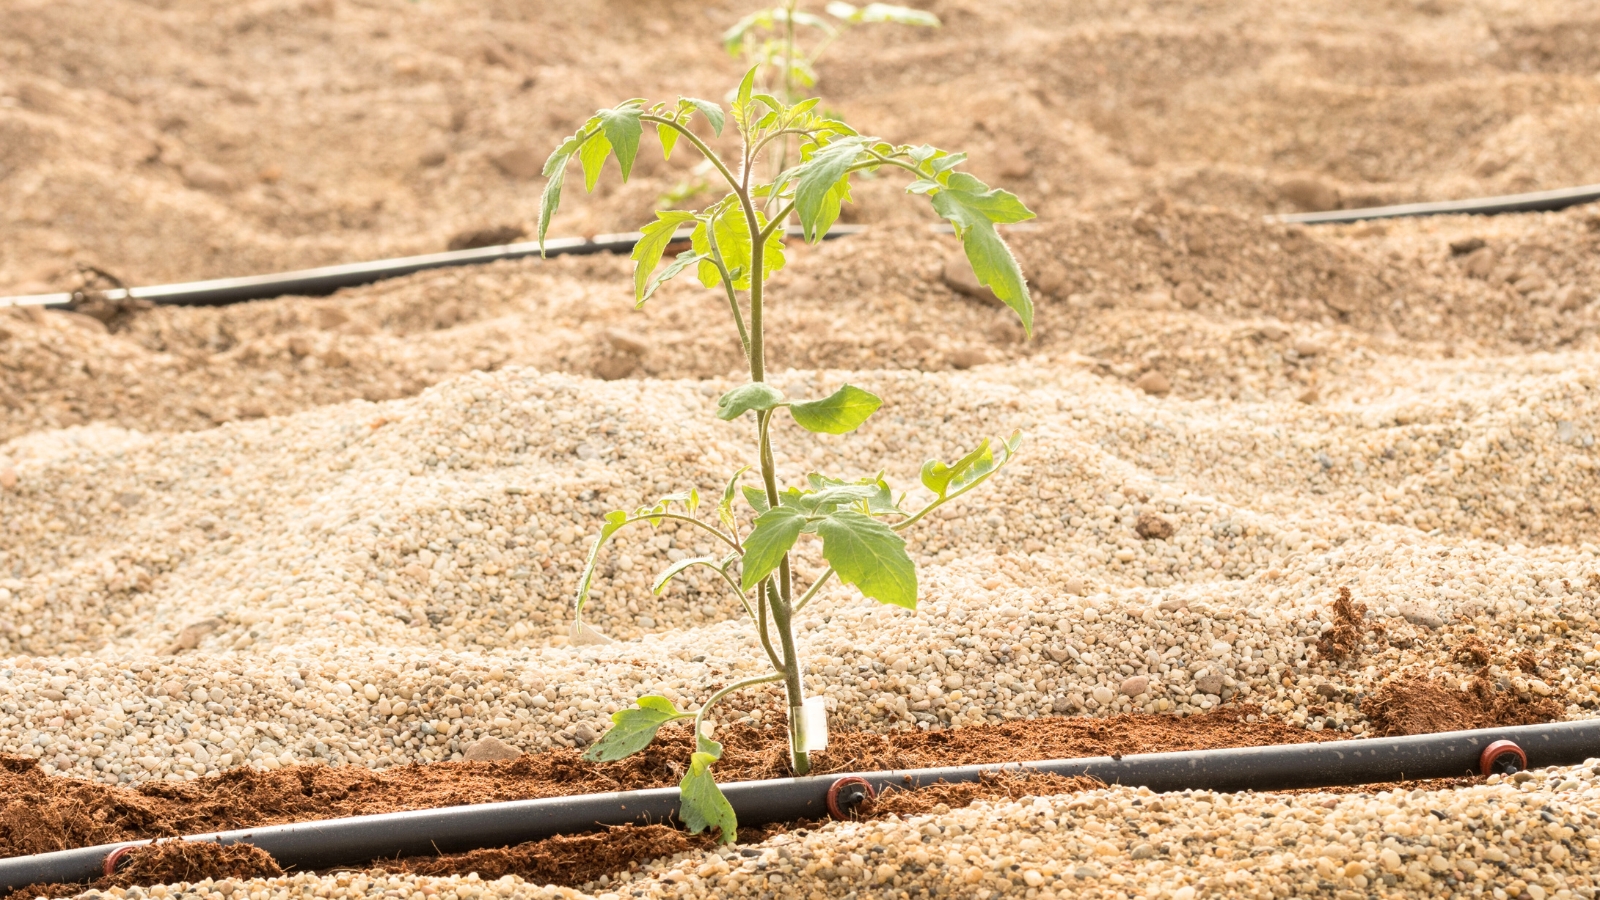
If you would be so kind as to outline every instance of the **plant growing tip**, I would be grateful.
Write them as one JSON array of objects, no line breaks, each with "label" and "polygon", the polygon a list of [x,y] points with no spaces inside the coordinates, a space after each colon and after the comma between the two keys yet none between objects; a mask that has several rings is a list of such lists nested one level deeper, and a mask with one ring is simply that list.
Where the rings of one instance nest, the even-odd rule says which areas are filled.
[{"label": "plant growing tip", "polygon": [[[734,93],[730,112],[711,102],[684,97],[670,104],[632,100],[596,113],[549,158],[539,231],[541,243],[559,204],[564,171],[576,157],[590,190],[613,155],[624,180],[630,175],[646,125],[655,128],[666,154],[685,142],[706,159],[729,188],[725,197],[699,210],[664,210],[647,226],[633,253],[635,303],[643,305],[664,282],[692,268],[703,286],[723,293],[749,367],[750,381],[726,392],[716,401],[719,420],[752,423],[757,466],[741,468],[728,480],[712,515],[703,515],[697,490],[662,497],[651,505],[608,513],[578,579],[572,632],[579,635],[601,552],[612,536],[629,525],[673,523],[698,530],[721,546],[716,554],[676,561],[651,586],[659,594],[674,580],[699,571],[726,587],[747,612],[773,672],[722,687],[695,712],[679,710],[668,698],[651,695],[612,715],[613,725],[585,754],[592,761],[620,760],[646,747],[664,724],[692,718],[696,744],[680,787],[680,819],[693,832],[716,828],[724,842],[734,840],[737,822],[711,773],[723,747],[709,737],[707,714],[728,693],[781,681],[790,710],[791,769],[806,775],[818,735],[807,735],[805,686],[792,620],[833,578],[877,602],[915,610],[918,594],[917,572],[900,532],[989,479],[1015,456],[1021,435],[983,442],[952,464],[932,459],[922,466],[921,483],[932,499],[910,510],[880,474],[849,480],[812,474],[800,485],[780,486],[772,448],[774,422],[783,417],[811,433],[843,435],[862,427],[883,404],[880,396],[849,383],[820,398],[794,399],[766,381],[765,318],[768,278],[784,265],[783,222],[796,215],[808,242],[822,239],[850,198],[850,178],[858,172],[901,173],[909,180],[908,194],[926,197],[938,214],[951,221],[978,278],[1014,310],[1031,334],[1033,308],[1020,268],[994,227],[1033,216],[1013,194],[991,188],[958,168],[967,157],[930,147],[892,144],[815,113],[816,101],[788,102],[760,89],[758,65],[749,70]],[[731,120],[742,149],[730,165],[694,129],[698,116],[717,134]],[[799,162],[766,182],[751,184],[751,172],[764,153],[785,153],[791,144]],[[844,21],[896,21],[897,7],[832,5],[829,12]],[[805,553],[817,554],[826,567],[803,588],[793,560]],[[686,229],[692,247],[663,268],[664,249]],[[803,22],[791,4],[772,22]],[[740,483],[753,467],[759,483]]]}]

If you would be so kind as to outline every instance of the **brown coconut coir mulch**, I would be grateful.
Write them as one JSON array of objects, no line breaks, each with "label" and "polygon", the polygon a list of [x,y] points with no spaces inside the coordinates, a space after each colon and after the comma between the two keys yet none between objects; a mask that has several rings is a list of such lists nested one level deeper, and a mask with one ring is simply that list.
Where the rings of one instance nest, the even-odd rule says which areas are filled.
[{"label": "brown coconut coir mulch", "polygon": [[[381,769],[303,765],[268,771],[243,768],[194,781],[115,787],[44,774],[30,757],[0,757],[0,789],[8,799],[0,810],[0,856],[15,856],[94,845],[333,818],[458,805],[674,786],[690,753],[691,734],[687,726],[668,726],[648,749],[620,763],[587,763],[578,751],[557,749],[499,762],[452,762]],[[814,754],[814,774],[1273,745],[1334,740],[1336,732],[1314,732],[1266,717],[1254,706],[1233,705],[1187,717],[1128,714],[1109,717],[1050,717],[932,732],[834,733],[827,750]],[[485,879],[513,875],[539,883],[580,885],[648,860],[713,846],[710,835],[691,835],[666,825],[628,826],[467,853],[383,861],[385,869],[432,876],[476,871]],[[134,851],[115,875],[87,885],[29,885],[4,898],[65,897],[90,889],[276,875],[282,872],[269,855],[254,848],[171,841]],[[967,805],[977,800],[1072,792],[1094,786],[1093,779],[1040,775],[1004,775],[977,782],[886,793],[865,815],[908,815]],[[1423,723],[1423,706],[1441,709],[1433,684],[1408,682],[1372,700],[1390,725],[1379,733],[1418,733],[1414,727],[1434,723],[1450,728],[1551,720],[1553,711],[1491,704]],[[718,732],[726,750],[717,772],[723,782],[787,777],[787,732],[729,725]],[[786,828],[741,829],[741,838],[759,841]],[[1455,705],[1478,697],[1455,691]]]}]

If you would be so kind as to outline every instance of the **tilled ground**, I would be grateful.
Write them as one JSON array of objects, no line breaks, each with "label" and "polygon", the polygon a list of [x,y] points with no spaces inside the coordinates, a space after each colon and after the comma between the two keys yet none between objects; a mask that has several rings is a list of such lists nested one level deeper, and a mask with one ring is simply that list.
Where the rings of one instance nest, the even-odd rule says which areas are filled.
[{"label": "tilled ground", "polygon": [[[1039,333],[1032,341],[945,271],[953,239],[930,234],[886,182],[864,185],[852,214],[870,233],[790,253],[771,306],[772,381],[795,398],[852,382],[887,399],[857,435],[824,440],[779,427],[782,476],[876,473],[911,487],[923,459],[957,457],[987,435],[1026,434],[1019,462],[911,535],[923,600],[915,615],[826,589],[798,622],[811,692],[828,699],[839,768],[973,758],[994,733],[1060,755],[1115,749],[1121,716],[1181,732],[1224,720],[1227,743],[1401,734],[1592,716],[1599,700],[1600,223],[1595,210],[1308,229],[1263,223],[1259,212],[1547,187],[1592,180],[1593,12],[1570,4],[1292,4],[1045,10],[940,2],[941,32],[861,32],[874,52],[840,52],[823,85],[865,128],[963,146],[1043,215],[1009,234],[1037,291]],[[589,618],[612,642],[570,646],[568,603],[598,516],[692,486],[712,495],[751,457],[747,429],[714,420],[715,397],[739,381],[737,348],[715,296],[679,283],[632,312],[626,260],[597,256],[424,273],[319,299],[289,298],[224,308],[0,313],[0,752],[12,755],[11,841],[63,796],[87,809],[130,796],[126,833],[84,812],[81,839],[227,821],[207,788],[398,784],[422,799],[414,773],[456,773],[461,800],[492,795],[467,750],[537,751],[505,768],[569,761],[641,692],[692,704],[760,666],[754,634],[718,583],[692,576],[655,597],[653,574],[710,546],[681,528],[625,533],[605,556]],[[438,247],[462,230],[528,223],[534,191],[511,150],[544,147],[598,102],[650,90],[716,95],[734,64],[688,51],[675,67],[639,50],[657,26],[602,4],[560,16],[536,6],[483,11],[336,1],[220,8],[10,3],[1,48],[0,123],[0,289],[71,288],[73,263],[91,263],[138,282],[251,272]],[[751,835],[739,849],[712,849],[667,830],[590,843],[371,873],[274,876],[254,858],[202,890],[230,900],[392,894],[413,900],[537,896],[1208,896],[1400,895],[1591,897],[1599,815],[1591,764],[1518,781],[1231,797],[1052,784],[894,808],[872,821]],[[570,229],[631,228],[685,172],[650,162],[636,184],[573,203]],[[758,734],[782,722],[781,697],[757,691],[719,710],[722,735]],[[581,29],[614,38],[619,71],[575,79]],[[934,121],[901,92],[934,78],[968,112]],[[218,859],[152,858],[149,879],[202,877]],[[683,4],[652,11],[689,17],[709,42],[735,13]],[[172,896],[176,890],[104,884],[100,896]],[[563,865],[583,892],[540,888]],[[96,52],[111,21],[126,52]],[[454,864],[506,880],[441,877]],[[1042,740],[1061,721],[1079,743]],[[580,857],[629,870],[574,870]]]}]

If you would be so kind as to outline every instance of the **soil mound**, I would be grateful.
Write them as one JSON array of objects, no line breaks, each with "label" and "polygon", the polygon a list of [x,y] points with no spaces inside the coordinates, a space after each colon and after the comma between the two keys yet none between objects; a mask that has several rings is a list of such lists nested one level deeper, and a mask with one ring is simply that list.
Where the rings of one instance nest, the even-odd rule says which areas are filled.
[{"label": "soil mound", "polygon": [[1442,680],[1419,677],[1410,677],[1386,684],[1362,703],[1362,708],[1379,736],[1413,735],[1446,731],[1535,724],[1560,720],[1565,717],[1565,705],[1557,699],[1501,689],[1480,677],[1472,680],[1466,690]]}]

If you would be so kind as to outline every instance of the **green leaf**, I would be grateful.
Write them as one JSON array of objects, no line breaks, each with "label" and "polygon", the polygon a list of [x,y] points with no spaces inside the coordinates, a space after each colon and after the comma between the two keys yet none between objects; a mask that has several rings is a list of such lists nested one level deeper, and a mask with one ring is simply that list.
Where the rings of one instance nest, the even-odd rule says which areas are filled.
[{"label": "green leaf", "polygon": [[[721,274],[710,260],[714,249],[733,278],[734,289],[747,289],[751,286],[752,252],[752,237],[743,211],[732,204],[725,204],[702,213],[702,218],[709,213],[712,218],[710,230],[698,227],[692,237],[693,249],[708,258],[701,264],[698,274],[703,286],[714,289],[720,284]],[[763,262],[764,280],[786,265],[781,229],[776,229],[764,244]],[[757,212],[757,229],[763,228],[768,223],[763,213]]]},{"label": "green leaf", "polygon": [[586,191],[592,192],[597,183],[605,160],[611,152],[611,144],[605,134],[598,131],[584,143],[580,149],[579,156],[584,174]]},{"label": "green leaf", "polygon": [[[724,750],[723,744],[705,735],[698,724],[695,732],[697,752],[711,756],[715,760],[720,760]],[[702,713],[706,712],[702,708]]]},{"label": "green leaf", "polygon": [[689,104],[704,115],[716,136],[720,137],[724,124],[724,112],[718,104],[709,101],[693,98],[684,98],[681,102]]},{"label": "green leaf", "polygon": [[[826,502],[830,503],[837,499],[842,501],[836,504],[866,502],[868,514],[878,515],[889,514],[906,515],[894,501],[889,487],[881,475],[850,482],[826,477],[816,473],[808,473],[807,480],[817,492],[818,501],[815,507],[819,508]],[[849,493],[835,490],[850,487]],[[823,512],[832,512],[832,506]]]},{"label": "green leaf", "polygon": [[[794,204],[807,242],[815,243],[825,231],[818,231],[817,225],[830,201],[835,198],[834,190],[861,152],[862,146],[869,139],[857,137],[846,137],[821,147],[807,160],[795,169],[793,175],[796,182]],[[836,205],[831,216],[836,219],[838,214]]]},{"label": "green leaf", "polygon": [[768,496],[764,490],[748,486],[742,486],[741,491],[746,501],[758,514],[765,513],[769,508]]},{"label": "green leaf", "polygon": [[671,242],[679,227],[697,219],[693,212],[669,210],[656,212],[657,220],[642,227],[642,237],[636,244],[631,257],[635,262],[634,278],[636,291],[636,303],[643,304],[651,275],[659,264],[666,247]]},{"label": "green leaf", "polygon": [[664,160],[669,160],[679,135],[678,131],[670,126],[658,124],[657,129],[658,138],[662,147]]},{"label": "green leaf", "polygon": [[806,516],[797,510],[782,506],[764,511],[755,521],[753,529],[744,542],[745,551],[741,575],[741,586],[746,590],[753,588],[764,578],[777,568],[786,553],[793,547],[806,524]]},{"label": "green leaf", "polygon": [[719,520],[731,529],[734,523],[733,504],[738,492],[739,482],[743,474],[752,467],[746,465],[737,470],[731,477],[725,488],[724,492],[718,505]]},{"label": "green leaf", "polygon": [[772,409],[784,403],[784,396],[782,392],[763,382],[751,382],[731,390],[723,395],[718,402],[717,418],[730,422],[750,410],[763,411]]},{"label": "green leaf", "polygon": [[638,698],[635,708],[620,710],[612,715],[613,727],[596,743],[585,752],[584,759],[597,762],[612,762],[628,757],[646,747],[663,725],[680,718],[692,718],[695,714],[678,711],[666,697],[652,695]]},{"label": "green leaf", "polygon": [[868,391],[846,384],[831,395],[820,400],[792,403],[788,409],[796,422],[812,433],[844,434],[854,430],[866,421],[882,405],[882,400]]},{"label": "green leaf", "polygon": [[696,565],[703,565],[713,568],[720,568],[720,561],[714,557],[696,557],[684,559],[674,563],[661,573],[652,585],[652,592],[657,595],[661,595],[673,578]]},{"label": "green leaf", "polygon": [[733,114],[735,121],[743,131],[749,132],[749,124],[747,120],[755,78],[760,67],[758,65],[750,68],[743,78],[736,92],[733,104]]},{"label": "green leaf", "polygon": [[575,616],[580,616],[588,598],[600,551],[607,540],[627,523],[628,517],[624,511],[618,510],[608,513],[604,518],[604,525],[591,550],[584,568],[580,576],[574,607]]},{"label": "green leaf", "polygon": [[858,9],[850,4],[841,2],[830,2],[826,8],[828,13],[842,20],[853,23],[892,23],[928,27],[938,27],[941,21],[934,15],[925,11],[901,6],[879,3],[871,3],[863,8]]},{"label": "green leaf", "polygon": [[921,472],[921,480],[924,486],[941,498],[953,490],[960,490],[992,472],[995,468],[990,440],[985,438],[977,448],[949,467],[939,460],[930,460],[924,463]]},{"label": "green leaf", "polygon": [[564,140],[546,161],[542,173],[548,180],[541,197],[541,205],[538,234],[542,257],[547,231],[551,220],[559,205],[566,167],[572,155],[578,151],[582,142],[576,134]]},{"label": "green leaf", "polygon": [[624,183],[628,180],[638,151],[642,130],[640,118],[644,110],[635,104],[641,101],[631,101],[614,109],[601,110],[597,112],[605,138],[616,155]]},{"label": "green leaf", "polygon": [[720,831],[719,842],[732,844],[736,839],[737,816],[710,773],[710,767],[717,759],[710,754],[697,752],[692,754],[690,769],[680,783],[680,818],[691,833],[697,834],[711,827]]},{"label": "green leaf", "polygon": [[990,287],[998,297],[1018,314],[1026,331],[1031,335],[1033,307],[1027,286],[1018,263],[994,228],[994,223],[1012,223],[1032,218],[1033,214],[1013,195],[1003,190],[990,190],[981,182],[966,173],[953,173],[949,179],[949,186],[932,193],[931,200],[936,213],[951,222],[980,284]]},{"label": "green leaf", "polygon": [[915,566],[905,548],[905,541],[885,524],[853,510],[844,509],[833,512],[815,525],[823,543],[822,555],[846,583],[853,584],[868,598],[909,609],[916,608],[917,584]]},{"label": "green leaf", "polygon": [[690,249],[679,254],[672,263],[651,279],[642,295],[636,303],[636,309],[642,307],[661,285],[675,277],[687,267],[701,261],[705,258]]}]

